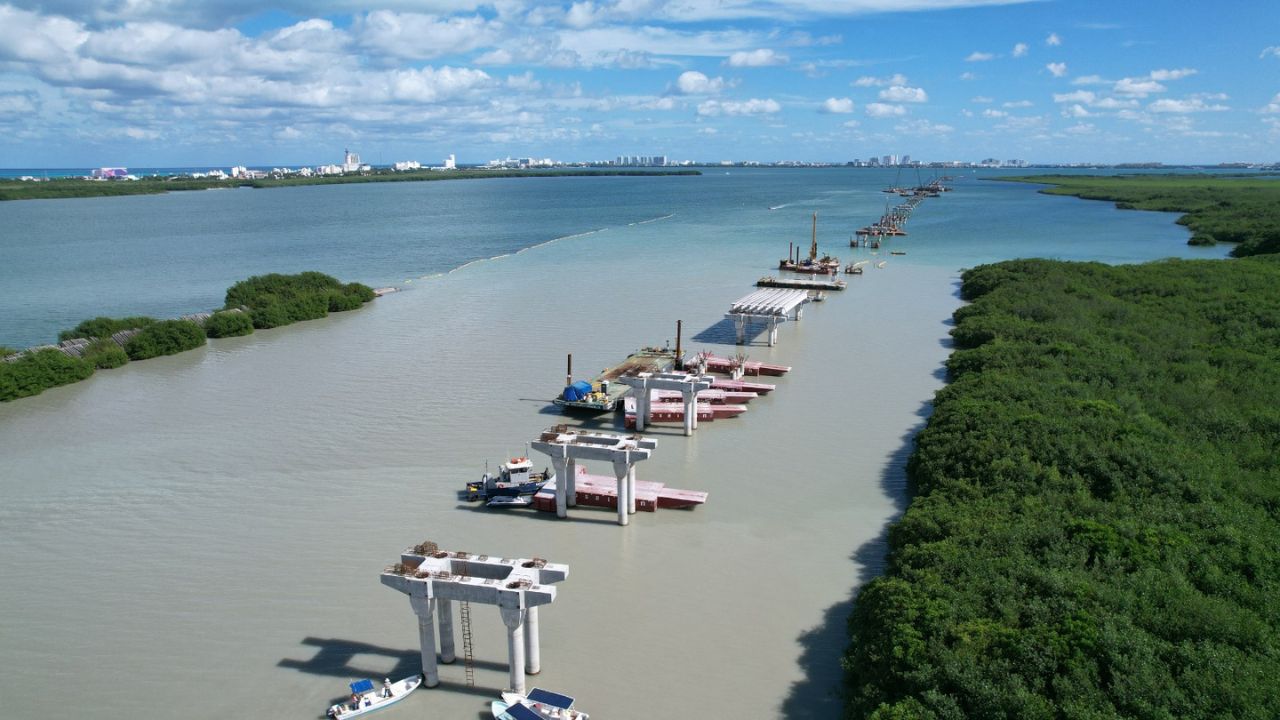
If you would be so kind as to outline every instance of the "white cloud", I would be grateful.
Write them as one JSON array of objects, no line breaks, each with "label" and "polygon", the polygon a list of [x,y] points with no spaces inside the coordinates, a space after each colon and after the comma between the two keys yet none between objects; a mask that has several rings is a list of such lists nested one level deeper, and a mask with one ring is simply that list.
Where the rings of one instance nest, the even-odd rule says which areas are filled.
[{"label": "white cloud", "polygon": [[1270,103],[1262,108],[1260,112],[1267,114],[1280,114],[1280,92],[1270,101]]},{"label": "white cloud", "polygon": [[958,77],[963,81],[972,81],[977,77],[974,73],[970,72],[964,72]]},{"label": "white cloud", "polygon": [[856,128],[860,126],[860,122],[856,120],[851,119],[842,123],[842,126],[846,128]]},{"label": "white cloud", "polygon": [[749,51],[740,51],[732,53],[726,62],[731,67],[760,67],[786,64],[789,59],[786,55],[780,54],[771,49],[763,48]]},{"label": "white cloud", "polygon": [[679,76],[676,82],[676,88],[679,93],[687,95],[706,95],[717,94],[722,91],[725,85],[724,79],[720,77],[712,78],[698,71],[686,71]]},{"label": "white cloud", "polygon": [[906,115],[906,110],[903,106],[876,102],[865,104],[865,111],[868,116],[879,118]]},{"label": "white cloud", "polygon": [[983,110],[982,115],[983,117],[992,118],[1001,118],[1006,117],[1009,113],[1002,111],[989,108]]},{"label": "white cloud", "polygon": [[1260,53],[1259,58],[1262,59],[1269,56],[1280,57],[1280,46],[1269,46]]},{"label": "white cloud", "polygon": [[1136,99],[1121,100],[1116,98],[1106,97],[1093,102],[1092,106],[1099,109],[1110,110],[1133,108],[1137,107],[1139,103]]},{"label": "white cloud", "polygon": [[1029,50],[1028,45],[1024,43],[1017,43],[1012,50],[1012,56],[1016,58],[1026,56]]},{"label": "white cloud", "polygon": [[492,44],[497,38],[497,30],[491,22],[480,16],[443,18],[433,15],[414,13],[400,13],[384,10],[378,10],[356,18],[352,29],[355,40],[361,46],[383,56],[411,59],[428,59],[470,51],[479,47]]},{"label": "white cloud", "polygon": [[965,62],[980,62],[993,60],[996,56],[991,53],[975,51],[965,58]]},{"label": "white cloud", "polygon": [[640,103],[637,107],[641,109],[654,110],[672,110],[676,108],[676,103],[673,97],[668,96],[653,99],[649,101]]},{"label": "white cloud", "polygon": [[698,105],[697,114],[705,116],[738,116],[772,114],[780,112],[782,106],[773,99],[759,99],[754,98],[744,101],[726,101],[708,100]]},{"label": "white cloud", "polygon": [[1061,38],[1055,33],[1050,33],[1045,40],[1045,44],[1049,46],[1060,46],[1062,43]]},{"label": "white cloud", "polygon": [[1077,118],[1090,117],[1093,113],[1080,104],[1073,104],[1068,110],[1064,111],[1064,115]]},{"label": "white cloud", "polygon": [[1154,80],[1143,78],[1124,78],[1114,84],[1113,91],[1119,94],[1143,97],[1151,93],[1164,92],[1167,88]]},{"label": "white cloud", "polygon": [[1057,103],[1062,103],[1075,102],[1089,104],[1095,102],[1096,96],[1094,92],[1083,90],[1079,90],[1068,93],[1057,93],[1053,94],[1053,100]]},{"label": "white cloud", "polygon": [[1163,82],[1165,81],[1181,79],[1181,78],[1196,74],[1198,70],[1187,68],[1173,70],[1161,69],[1152,71],[1149,75],[1151,80]]},{"label": "white cloud", "polygon": [[1009,108],[1020,108],[1031,107],[1035,104],[1028,100],[1019,100],[1017,101],[1009,101],[1002,103],[1002,107]]},{"label": "white cloud", "polygon": [[1156,113],[1169,113],[1182,114],[1200,112],[1229,111],[1229,107],[1221,105],[1209,105],[1199,98],[1191,98],[1186,100],[1163,99],[1157,100],[1148,105],[1148,111]]},{"label": "white cloud", "polygon": [[1085,134],[1090,134],[1096,132],[1096,126],[1090,123],[1079,123],[1066,129],[1065,132],[1078,135]]},{"label": "white cloud", "polygon": [[899,74],[896,74],[886,77],[861,76],[851,84],[857,87],[881,87],[893,85],[905,85],[908,81],[905,75]]},{"label": "white cloud", "polygon": [[975,96],[970,99],[970,102],[977,104],[988,104],[994,102],[993,98],[985,96]]},{"label": "white cloud", "polygon": [[878,95],[879,99],[891,102],[900,103],[904,102],[911,103],[922,103],[928,100],[927,93],[921,88],[906,87],[899,85],[895,85],[880,91]]},{"label": "white cloud", "polygon": [[1088,75],[1075,78],[1071,81],[1071,84],[1076,85],[1099,85],[1110,84],[1113,82],[1096,75]]},{"label": "white cloud", "polygon": [[854,102],[849,98],[836,98],[832,97],[825,100],[819,109],[819,112],[834,114],[847,114],[854,112]]},{"label": "white cloud", "polygon": [[1059,78],[1065,76],[1067,73],[1067,65],[1064,63],[1048,63],[1045,67],[1053,76]]},{"label": "white cloud", "polygon": [[954,131],[954,127],[945,124],[935,123],[925,119],[910,119],[902,122],[895,126],[895,130],[900,133],[910,135],[933,135],[950,133]]},{"label": "white cloud", "polygon": [[286,142],[296,140],[302,137],[303,133],[291,126],[286,126],[274,132],[273,137],[278,141],[282,141]]}]

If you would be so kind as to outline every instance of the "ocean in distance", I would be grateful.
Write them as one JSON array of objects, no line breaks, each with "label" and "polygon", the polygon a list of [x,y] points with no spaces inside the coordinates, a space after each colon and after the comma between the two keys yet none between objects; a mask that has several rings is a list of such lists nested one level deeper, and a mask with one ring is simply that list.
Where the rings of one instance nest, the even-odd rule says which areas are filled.
[{"label": "ocean in distance", "polygon": [[[95,313],[176,315],[218,305],[225,286],[254,273],[318,269],[347,280],[407,288],[361,309],[99,374],[84,382],[0,406],[0,571],[0,611],[8,620],[0,649],[0,692],[7,717],[317,718],[355,677],[402,676],[418,670],[416,620],[403,596],[378,584],[377,575],[403,548],[429,538],[448,548],[569,563],[571,574],[541,618],[543,672],[530,683],[575,694],[594,717],[668,716],[825,718],[839,715],[839,659],[851,596],[883,563],[885,525],[906,506],[902,463],[942,381],[959,268],[1004,258],[1037,256],[1129,262],[1166,257],[1222,257],[1227,248],[1189,248],[1174,215],[1116,210],[1108,203],[1038,195],[1033,186],[986,182],[965,174],[952,192],[921,204],[902,237],[876,255],[847,247],[850,232],[881,214],[894,172],[735,169],[696,177],[576,178],[311,187],[1,204],[0,344],[37,343]],[[796,243],[806,246],[814,210],[822,251],[885,262],[781,329],[778,347],[750,346],[751,357],[796,367],[740,418],[705,423],[691,439],[659,426],[657,450],[638,476],[711,493],[704,508],[637,515],[625,530],[605,511],[578,508],[567,522],[532,514],[480,512],[456,497],[462,485],[561,418],[547,403],[562,384],[565,352],[585,376],[642,345],[665,342],[683,318],[688,347],[734,351],[723,312]],[[417,693],[391,713],[477,719],[506,682],[504,627],[493,609],[475,607],[476,688],[466,688],[461,663],[441,667],[442,688]]]}]

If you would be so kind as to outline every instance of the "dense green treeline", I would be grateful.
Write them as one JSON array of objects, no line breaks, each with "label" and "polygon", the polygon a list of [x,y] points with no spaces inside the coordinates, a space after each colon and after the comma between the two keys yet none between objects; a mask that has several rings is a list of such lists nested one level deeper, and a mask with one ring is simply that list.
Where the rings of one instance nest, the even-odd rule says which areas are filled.
[{"label": "dense green treeline", "polygon": [[[342,283],[327,275],[316,272],[304,272],[294,275],[273,274],[253,277],[235,284],[227,292],[225,309],[211,314],[202,324],[186,319],[160,321],[149,317],[93,318],[59,334],[60,342],[83,338],[91,340],[84,348],[80,357],[73,357],[55,349],[43,349],[28,353],[13,362],[0,362],[0,402],[38,394],[46,389],[86,379],[96,370],[119,367],[130,361],[175,354],[203,346],[207,339],[249,335],[256,328],[272,328],[300,321],[325,317],[328,313],[355,309],[374,298],[373,289],[359,283]],[[137,331],[119,344],[110,338],[121,331]],[[1,347],[0,357],[14,353]]]},{"label": "dense green treeline", "polygon": [[1186,213],[1176,221],[1190,228],[1194,234],[1188,244],[1212,244],[1219,241],[1237,243],[1231,254],[1238,257],[1280,252],[1280,180],[1199,175],[1070,176],[1047,175],[1000,179],[1049,184],[1044,193],[1076,196],[1086,199],[1115,201],[1119,208]]},{"label": "dense green treeline", "polygon": [[907,467],[915,498],[891,530],[888,571],[861,589],[850,622],[851,642],[844,659],[848,718],[1280,718],[1280,393],[1280,255],[1233,261],[1170,261],[1132,266],[1028,260],[979,267],[964,273],[962,295],[973,302],[957,311],[949,385],[940,393]]},{"label": "dense green treeline", "polygon": [[699,170],[609,170],[605,169],[515,170],[463,169],[446,172],[425,170],[402,172],[378,170],[368,174],[302,177],[296,176],[256,180],[236,179],[200,179],[176,177],[143,177],[136,180],[117,180],[105,181],[76,178],[63,178],[39,181],[0,180],[0,201],[11,200],[74,198],[156,194],[179,191],[241,188],[268,188],[307,185],[323,185],[380,182],[413,182],[468,179],[581,176],[643,176],[700,175]]}]

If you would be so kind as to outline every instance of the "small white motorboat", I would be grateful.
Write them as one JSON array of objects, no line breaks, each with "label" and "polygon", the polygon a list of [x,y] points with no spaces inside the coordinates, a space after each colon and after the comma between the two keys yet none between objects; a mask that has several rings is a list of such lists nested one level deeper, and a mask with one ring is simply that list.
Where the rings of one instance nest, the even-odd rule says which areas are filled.
[{"label": "small white motorboat", "polygon": [[510,692],[502,692],[502,700],[491,702],[491,710],[495,720],[589,720],[588,714],[573,709],[574,697],[534,688],[526,695]]},{"label": "small white motorboat", "polygon": [[421,675],[415,675],[393,684],[385,678],[382,688],[376,688],[372,680],[366,679],[350,683],[351,695],[349,700],[331,706],[327,712],[327,716],[336,720],[358,717],[385,708],[402,700],[419,687],[422,681]]},{"label": "small white motorboat", "polygon": [[493,508],[512,508],[527,507],[533,504],[533,495],[518,495],[516,496],[495,496],[490,498],[486,503],[486,507]]}]

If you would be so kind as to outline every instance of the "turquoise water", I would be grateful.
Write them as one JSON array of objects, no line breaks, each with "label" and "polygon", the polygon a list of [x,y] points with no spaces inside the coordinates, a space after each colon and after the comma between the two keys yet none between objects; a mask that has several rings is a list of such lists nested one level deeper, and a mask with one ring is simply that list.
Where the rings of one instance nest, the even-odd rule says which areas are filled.
[{"label": "turquoise water", "polygon": [[[885,261],[781,329],[778,347],[749,346],[750,357],[796,367],[740,418],[704,423],[692,439],[659,426],[657,450],[638,477],[711,493],[697,511],[637,514],[624,530],[609,512],[578,509],[567,522],[532,514],[480,512],[456,497],[463,484],[561,418],[547,402],[562,384],[566,352],[585,375],[644,345],[670,340],[681,318],[689,347],[733,352],[722,313],[797,242],[808,245],[811,212],[819,212],[819,244],[848,259],[848,234],[883,210],[885,175],[852,171],[735,171],[692,178],[511,180],[254,191],[0,205],[6,228],[20,216],[28,246],[26,266],[77,304],[134,311],[140,293],[163,315],[209,306],[228,282],[254,272],[316,268],[346,278],[407,288],[356,311],[96,374],[91,380],[0,406],[0,616],[0,691],[6,717],[317,718],[354,677],[402,676],[417,670],[417,625],[404,597],[378,584],[377,574],[407,546],[429,538],[448,548],[569,563],[571,574],[541,618],[543,673],[530,683],[569,692],[596,718],[656,716],[824,718],[838,716],[839,661],[850,597],[883,563],[885,526],[907,503],[902,466],[942,378],[960,268],[1004,257],[1042,256],[1133,261],[1169,256],[1220,257],[1226,249],[1192,249],[1172,215],[1116,211],[1110,205],[1037,195],[1032,187],[963,179],[952,193],[923,203]],[[441,667],[442,687],[417,693],[385,716],[479,718],[506,683],[506,644],[496,611],[476,607],[476,688],[465,687],[462,664]],[[4,341],[61,327],[32,297],[14,302],[15,275],[4,276]],[[117,281],[90,286],[94,265],[111,265]],[[130,226],[112,240],[85,227]]]}]

